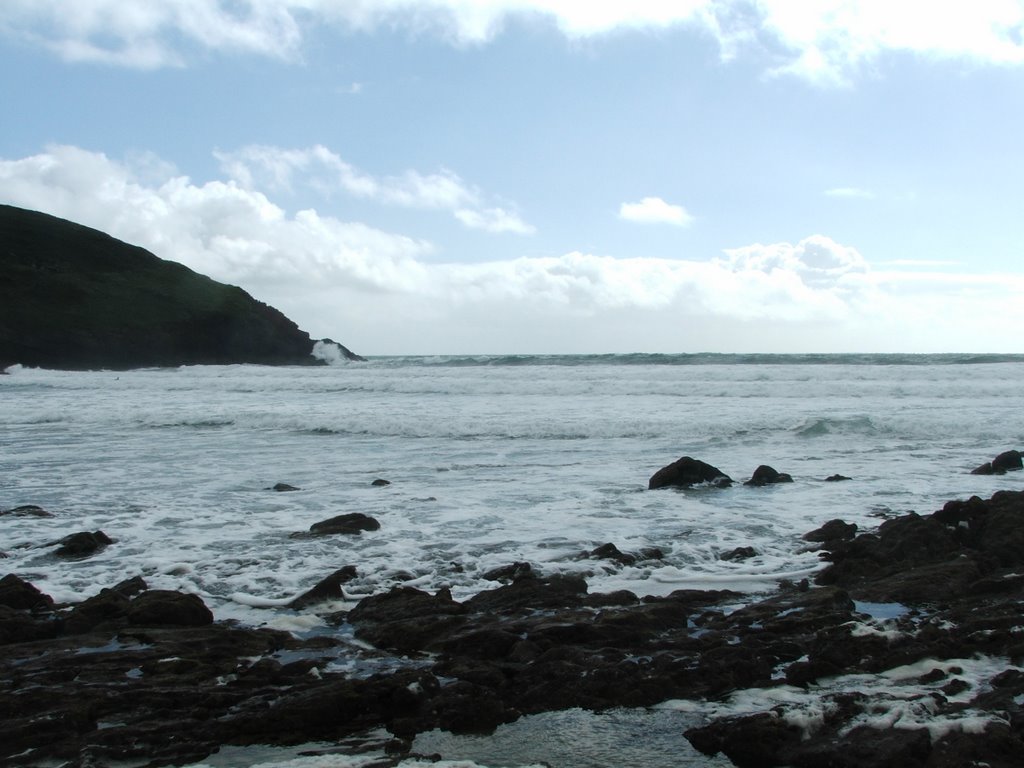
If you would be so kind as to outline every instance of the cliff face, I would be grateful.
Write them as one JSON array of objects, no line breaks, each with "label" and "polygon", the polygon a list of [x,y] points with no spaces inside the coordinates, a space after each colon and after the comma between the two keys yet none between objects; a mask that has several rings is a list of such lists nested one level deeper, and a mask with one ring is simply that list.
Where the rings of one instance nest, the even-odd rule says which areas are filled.
[{"label": "cliff face", "polygon": [[0,369],[11,364],[67,369],[126,368],[196,364],[309,364],[317,362],[311,355],[313,339],[279,311],[256,300],[240,288],[218,282],[93,229],[40,213],[0,204]]}]

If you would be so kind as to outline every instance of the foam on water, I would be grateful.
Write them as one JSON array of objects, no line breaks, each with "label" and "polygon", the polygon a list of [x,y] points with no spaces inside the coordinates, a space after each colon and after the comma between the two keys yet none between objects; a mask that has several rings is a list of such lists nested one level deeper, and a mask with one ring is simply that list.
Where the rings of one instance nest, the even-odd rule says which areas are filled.
[{"label": "foam on water", "polygon": [[[218,615],[257,624],[280,620],[282,605],[343,565],[356,565],[360,576],[345,587],[351,602],[403,582],[430,590],[449,585],[459,600],[497,585],[481,577],[490,569],[525,559],[546,572],[581,573],[595,592],[628,589],[640,594],[664,594],[680,588],[727,588],[749,592],[770,591],[780,579],[799,579],[822,567],[817,555],[800,541],[801,534],[836,516],[871,528],[881,514],[928,513],[950,499],[1023,486],[1021,473],[991,479],[966,473],[1001,450],[1024,445],[1020,361],[992,363],[879,364],[793,361],[663,364],[625,358],[391,359],[318,368],[233,366],[114,372],[72,373],[16,368],[0,379],[0,509],[33,502],[57,514],[53,519],[1,517],[6,569],[31,579],[60,601],[78,600],[126,578],[142,574],[153,586],[196,592]],[[796,483],[765,488],[646,491],[647,477],[682,454],[702,458],[742,482],[762,462],[794,475]],[[117,543],[85,561],[58,562],[43,545],[76,530],[102,530]],[[289,538],[320,520],[354,510],[378,518],[382,529],[355,537]],[[606,541],[629,553],[657,546],[665,557],[626,567],[578,557]],[[754,546],[756,557],[738,563],[719,556],[741,546]],[[280,480],[302,488],[289,494],[266,490]],[[836,472],[855,478],[851,482],[825,483]],[[393,481],[387,488],[370,487],[377,476]]]}]

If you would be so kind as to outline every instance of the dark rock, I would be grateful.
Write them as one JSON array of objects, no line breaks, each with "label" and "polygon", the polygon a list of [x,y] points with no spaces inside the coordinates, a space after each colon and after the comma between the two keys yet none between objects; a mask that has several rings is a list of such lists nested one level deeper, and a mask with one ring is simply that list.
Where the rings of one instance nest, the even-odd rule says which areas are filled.
[{"label": "dark rock", "polygon": [[453,600],[449,590],[442,590],[434,595],[414,588],[397,586],[388,592],[364,598],[348,613],[347,620],[356,627],[356,636],[380,648],[386,648],[408,652],[422,650],[431,642],[464,624],[465,606]]},{"label": "dark rock", "polygon": [[835,482],[846,481],[851,480],[851,478],[840,474],[834,474],[824,479],[827,482]]},{"label": "dark rock", "polygon": [[0,511],[0,516],[10,516],[21,517],[26,516],[46,518],[53,518],[53,514],[36,505],[23,505],[4,511]]},{"label": "dark rock", "polygon": [[686,488],[705,484],[717,487],[727,487],[732,484],[732,480],[717,468],[702,461],[685,456],[659,470],[650,478],[648,488],[653,489],[672,486]]},{"label": "dark rock", "polygon": [[512,564],[493,569],[481,575],[481,578],[491,581],[509,582],[524,578],[534,577],[534,573],[531,564],[527,562],[517,562]]},{"label": "dark rock", "polygon": [[[46,618],[41,618],[26,611],[12,608],[0,604],[0,646],[19,643],[26,643],[55,637],[59,630],[59,622]],[[0,705],[0,714],[4,711],[2,703]]]},{"label": "dark rock", "polygon": [[308,531],[313,535],[356,534],[365,531],[375,531],[380,529],[380,524],[377,520],[362,513],[347,513],[313,524]]},{"label": "dark rock", "polygon": [[294,599],[288,606],[294,609],[304,608],[321,602],[344,599],[343,585],[357,576],[357,572],[354,566],[349,565],[338,570],[324,579],[308,591]]},{"label": "dark rock", "polygon": [[375,487],[384,487],[389,486],[392,482],[382,478],[378,478],[372,481],[371,485]]},{"label": "dark rock", "polygon": [[69,635],[81,634],[105,625],[109,628],[115,628],[124,624],[128,613],[131,601],[130,597],[115,590],[106,589],[74,606],[64,621],[64,631]]},{"label": "dark rock", "polygon": [[80,532],[69,535],[54,543],[59,545],[54,554],[59,557],[67,559],[80,559],[88,557],[100,551],[114,542],[102,531],[98,530],[94,532]]},{"label": "dark rock", "polygon": [[279,482],[272,486],[271,490],[278,492],[287,492],[298,491],[301,489],[286,483]]},{"label": "dark rock", "polygon": [[746,546],[744,547],[739,547],[719,555],[719,559],[725,561],[741,561],[756,557],[759,553],[752,547]]},{"label": "dark rock", "polygon": [[764,465],[760,465],[754,472],[752,476],[744,485],[759,487],[771,484],[785,483],[789,483],[793,482],[793,478],[788,474],[780,473],[770,466]]},{"label": "dark rock", "polygon": [[4,308],[0,331],[0,360],[47,368],[84,369],[246,363],[271,364],[316,364],[311,337],[280,312],[255,299],[239,287],[222,284],[196,273],[181,264],[166,261],[141,248],[126,244],[101,232],[45,214],[4,205],[0,207],[0,235],[4,256],[0,269],[0,307]]},{"label": "dark rock", "polygon": [[1010,471],[1016,471],[1024,468],[1024,463],[1021,452],[1014,450],[1010,450],[1000,454],[991,461],[984,464],[972,470],[971,474],[980,475],[1000,475]]},{"label": "dark rock", "polygon": [[155,626],[197,627],[207,626],[213,622],[213,614],[197,595],[165,590],[149,590],[136,597],[129,603],[127,615],[128,621],[133,625],[146,627]]},{"label": "dark rock", "polygon": [[637,559],[634,555],[623,553],[612,543],[606,543],[587,553],[587,557],[594,559],[610,560],[624,566],[631,566],[635,564]]},{"label": "dark rock", "polygon": [[587,583],[581,576],[555,575],[546,578],[525,578],[495,589],[479,593],[464,603],[467,609],[474,612],[496,613],[528,609],[537,610],[553,608],[580,607],[587,592]]},{"label": "dark rock", "polygon": [[818,529],[804,534],[803,539],[812,542],[826,542],[852,539],[855,535],[857,531],[857,525],[852,523],[847,523],[839,519],[835,519],[826,523]]},{"label": "dark rock", "polygon": [[50,609],[53,605],[53,601],[51,597],[45,594],[33,585],[14,574],[7,574],[0,581],[0,605],[14,609],[34,611]]},{"label": "dark rock", "polygon": [[775,714],[766,712],[740,717],[723,719],[706,726],[687,730],[684,735],[697,750],[710,757],[723,752],[738,768],[766,768],[770,766],[784,766],[790,750],[799,745],[802,735],[801,729],[785,722]]}]

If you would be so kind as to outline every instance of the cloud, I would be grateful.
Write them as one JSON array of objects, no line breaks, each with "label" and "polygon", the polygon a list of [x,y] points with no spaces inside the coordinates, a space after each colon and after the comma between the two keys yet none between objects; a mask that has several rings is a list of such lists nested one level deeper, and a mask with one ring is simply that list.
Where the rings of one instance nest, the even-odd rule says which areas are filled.
[{"label": "cloud", "polygon": [[1024,5],[1010,0],[977,0],[967,3],[909,0],[896,4],[882,0],[821,0],[811,4],[780,0],[635,0],[629,3],[580,2],[576,0],[375,0],[371,2],[338,2],[334,0],[279,0],[273,3],[250,0],[98,0],[70,3],[65,0],[6,0],[0,6],[0,30],[48,48],[67,61],[99,62],[142,68],[184,65],[198,49],[298,60],[307,30],[329,26],[356,33],[371,33],[381,28],[396,28],[446,39],[457,45],[485,44],[501,33],[511,18],[540,20],[554,25],[570,40],[628,30],[653,30],[685,26],[716,38],[726,60],[748,50],[771,51],[778,63],[771,68],[772,74],[797,76],[823,85],[843,84],[891,51],[932,59],[961,60],[993,65],[1024,64]]},{"label": "cloud", "polygon": [[659,197],[646,197],[637,203],[622,203],[619,212],[619,217],[628,221],[640,223],[662,223],[685,227],[692,223],[693,218],[682,206],[669,204]]},{"label": "cloud", "polygon": [[[747,244],[706,260],[614,257],[576,251],[556,256],[436,263],[432,243],[306,210],[290,213],[273,199],[279,188],[244,185],[230,177],[197,184],[154,155],[120,161],[76,147],[54,146],[39,154],[19,159],[0,159],[0,202],[40,210],[92,226],[223,281],[237,284],[286,313],[314,335],[336,337],[357,351],[369,354],[421,354],[510,352],[745,351],[1011,351],[1019,349],[1018,329],[1024,322],[1024,276],[943,271],[941,265],[918,264],[916,269],[879,269],[855,248],[818,234],[794,243]],[[493,224],[503,217],[485,212]]]},{"label": "cloud", "polygon": [[518,214],[499,207],[488,207],[480,190],[466,183],[455,173],[446,169],[430,174],[422,174],[412,169],[395,176],[377,177],[359,170],[328,149],[320,145],[303,149],[287,149],[263,145],[251,145],[236,151],[215,153],[223,171],[238,184],[248,189],[262,188],[290,192],[300,183],[327,194],[337,191],[385,205],[449,212],[465,226],[494,233],[532,234],[536,229],[522,220]]},{"label": "cloud", "polygon": [[825,191],[825,195],[831,197],[854,199],[874,199],[875,195],[871,191],[854,187],[840,187],[830,189]]}]

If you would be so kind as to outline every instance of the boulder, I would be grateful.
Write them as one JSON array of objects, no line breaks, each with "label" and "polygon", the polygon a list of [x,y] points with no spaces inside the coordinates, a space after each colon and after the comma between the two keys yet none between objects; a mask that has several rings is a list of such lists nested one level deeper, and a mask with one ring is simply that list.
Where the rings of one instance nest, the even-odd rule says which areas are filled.
[{"label": "boulder", "polygon": [[301,489],[286,483],[279,482],[277,483],[269,489],[278,492],[289,492],[298,491]]},{"label": "boulder", "polygon": [[41,591],[33,585],[14,574],[7,574],[0,581],[0,605],[13,609],[34,611],[50,609],[53,605],[53,599]]},{"label": "boulder", "polygon": [[666,487],[675,487],[688,488],[699,485],[709,485],[722,488],[732,485],[733,480],[716,467],[699,460],[685,456],[659,470],[650,478],[648,486],[650,490]]},{"label": "boulder", "polygon": [[113,542],[103,531],[99,530],[93,532],[80,532],[69,535],[54,543],[59,545],[54,554],[59,557],[67,559],[82,559],[97,553]]},{"label": "boulder", "polygon": [[971,471],[971,474],[978,475],[999,475],[1004,474],[1008,471],[1016,471],[1024,468],[1024,463],[1021,452],[1016,450],[1011,450],[999,454],[990,462],[983,464]]},{"label": "boulder", "polygon": [[38,506],[29,504],[30,505],[23,505],[4,511],[0,511],[0,516],[30,517],[53,518],[53,514]]},{"label": "boulder", "polygon": [[637,560],[636,556],[621,552],[613,543],[606,543],[587,553],[587,557],[593,559],[609,560],[624,566],[631,566],[635,564]]},{"label": "boulder", "polygon": [[848,523],[839,519],[833,519],[819,528],[804,534],[802,538],[807,541],[814,542],[824,542],[853,539],[856,534],[858,528],[856,524]]},{"label": "boulder", "polygon": [[767,465],[760,465],[754,472],[752,477],[743,485],[759,487],[771,484],[784,483],[789,483],[793,482],[793,478],[788,474],[780,473],[773,468]]},{"label": "boulder", "polygon": [[847,481],[852,479],[850,477],[839,474],[834,474],[824,479],[827,482],[834,482]]},{"label": "boulder", "polygon": [[378,487],[384,487],[389,486],[392,482],[382,478],[378,478],[371,482],[371,486]]},{"label": "boulder", "polygon": [[311,589],[294,599],[288,606],[294,609],[304,608],[321,602],[344,599],[345,595],[341,586],[357,576],[357,572],[354,566],[348,565],[336,571],[321,581]]},{"label": "boulder", "polygon": [[149,590],[134,598],[128,606],[127,617],[130,623],[137,626],[157,626],[198,627],[210,625],[213,621],[213,614],[199,596],[167,590]]},{"label": "boulder", "polygon": [[352,535],[367,531],[375,531],[380,529],[380,524],[376,519],[361,513],[350,513],[341,515],[313,524],[309,530],[310,534],[319,536],[323,535],[344,534]]}]

